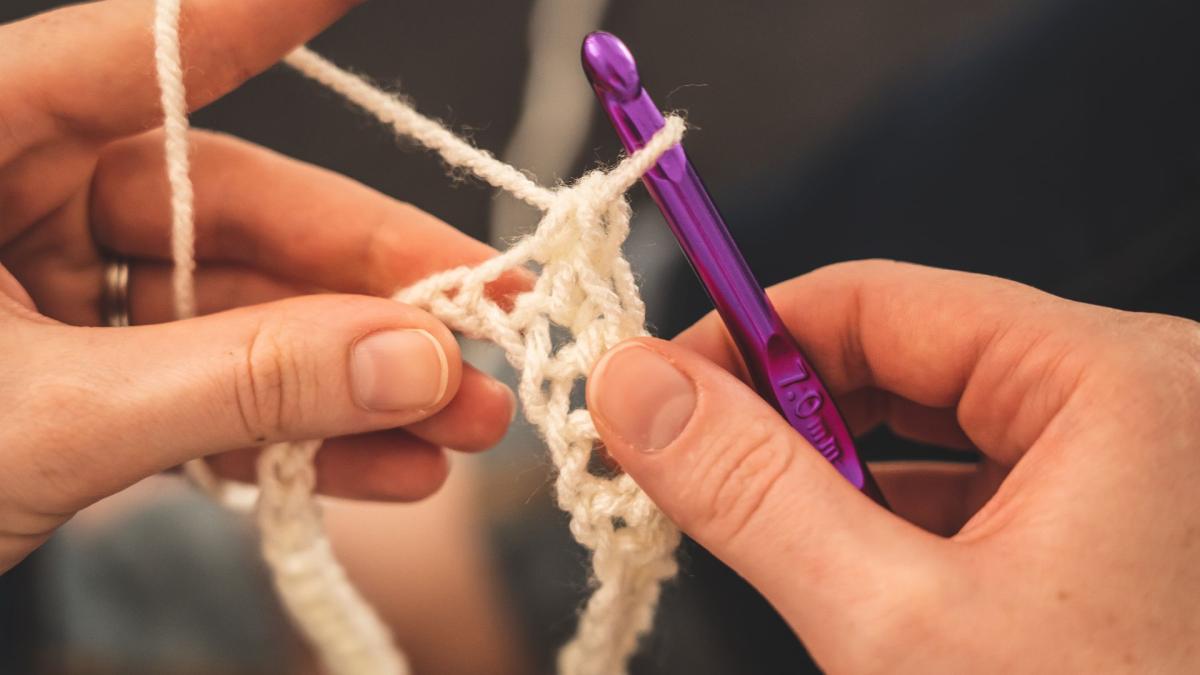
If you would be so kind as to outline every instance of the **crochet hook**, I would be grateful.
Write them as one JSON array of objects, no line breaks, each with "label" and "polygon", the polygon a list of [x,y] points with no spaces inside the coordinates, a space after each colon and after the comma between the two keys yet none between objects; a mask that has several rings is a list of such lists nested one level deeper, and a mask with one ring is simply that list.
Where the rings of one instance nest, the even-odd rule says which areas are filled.
[{"label": "crochet hook", "polygon": [[[708,293],[744,359],[757,392],[783,415],[790,425],[859,490],[886,507],[884,497],[857,452],[851,434],[834,401],[754,277],[736,245],[716,207],[680,144],[667,151],[642,179]],[[632,153],[643,147],[666,121],[643,87],[632,53],[616,36],[600,31],[587,35],[582,46],[583,69],[627,152]]]}]

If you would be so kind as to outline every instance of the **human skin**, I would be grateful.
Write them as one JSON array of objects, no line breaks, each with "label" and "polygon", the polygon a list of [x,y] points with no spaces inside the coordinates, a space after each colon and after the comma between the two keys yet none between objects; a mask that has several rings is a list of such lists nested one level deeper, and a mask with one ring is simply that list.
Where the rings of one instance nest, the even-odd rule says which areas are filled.
[{"label": "human skin", "polygon": [[747,386],[744,368],[721,323],[711,315],[672,342],[643,338],[618,345],[597,364],[588,387],[589,407],[608,451],[682,529],[736,570],[770,600],[825,670],[836,673],[1195,672],[1200,659],[1200,491],[1200,325],[1181,318],[1125,312],[1076,303],[996,278],[879,261],[835,265],[784,283],[769,292],[783,319],[819,370],[853,429],[860,432],[884,422],[905,438],[981,452],[979,464],[908,463],[873,467],[895,515],[862,496]]},{"label": "human skin", "polygon": [[[511,418],[514,398],[505,386],[464,364],[451,332],[426,312],[378,297],[441,269],[483,261],[495,252],[424,213],[335,174],[216,133],[192,132],[199,318],[172,322],[168,205],[151,32],[153,4],[150,0],[108,0],[59,10],[0,27],[0,287],[0,572],[18,562],[78,510],[161,470],[204,456],[225,476],[251,480],[255,448],[267,442],[332,437],[318,456],[318,491],[337,496],[385,500],[415,500],[435,492],[448,472],[443,447],[478,451],[501,438]],[[184,3],[181,28],[189,106],[195,109],[225,94],[314,35],[355,4],[346,0],[194,0]],[[114,254],[131,258],[130,304],[133,328],[99,328],[98,304],[105,261]],[[525,283],[516,276],[499,280],[491,290],[501,297]]]}]

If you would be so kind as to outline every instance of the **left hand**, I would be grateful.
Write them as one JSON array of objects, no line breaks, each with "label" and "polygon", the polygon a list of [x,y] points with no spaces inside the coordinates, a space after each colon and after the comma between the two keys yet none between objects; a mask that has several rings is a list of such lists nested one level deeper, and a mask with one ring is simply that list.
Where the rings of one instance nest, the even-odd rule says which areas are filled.
[{"label": "left hand", "polygon": [[[157,471],[203,455],[225,476],[252,480],[254,446],[266,442],[335,436],[318,456],[318,489],[326,494],[385,500],[416,500],[437,490],[448,470],[442,447],[476,451],[497,442],[510,422],[514,401],[507,387],[463,363],[451,332],[428,313],[378,298],[441,269],[482,262],[496,252],[411,206],[400,203],[343,177],[215,133],[192,132],[192,178],[195,185],[198,318],[173,323],[168,201],[153,54],[153,0],[106,0],[69,7],[0,27],[0,404],[0,571],[30,551],[75,511]],[[183,64],[191,109],[227,93],[321,31],[356,3],[349,0],[185,0],[182,11]],[[130,258],[130,316],[133,328],[100,328],[98,305],[106,259]],[[418,369],[440,371],[440,393],[426,401],[411,380]],[[426,359],[400,359],[398,345],[415,330],[424,331]],[[358,349],[368,336],[395,330],[402,337],[372,351]],[[525,283],[514,274],[489,290],[502,297]],[[380,395],[375,402],[362,399],[367,389]]]}]

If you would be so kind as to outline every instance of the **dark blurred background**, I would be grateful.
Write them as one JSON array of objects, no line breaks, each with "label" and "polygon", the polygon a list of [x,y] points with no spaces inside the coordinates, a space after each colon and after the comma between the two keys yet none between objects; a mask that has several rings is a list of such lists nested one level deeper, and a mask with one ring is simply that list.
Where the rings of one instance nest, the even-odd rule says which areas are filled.
[{"label": "dark blurred background", "polygon": [[[1200,3],[1186,0],[823,0],[734,3],[710,0],[676,3],[450,0],[371,0],[314,41],[315,49],[409,96],[419,107],[502,156],[518,159],[547,183],[617,159],[619,147],[606,121],[595,118],[573,48],[587,31],[600,26],[621,36],[637,55],[646,86],[662,106],[685,111],[692,128],[685,142],[750,263],[764,283],[773,283],[835,261],[879,256],[1000,275],[1083,301],[1200,318],[1200,44]],[[226,131],[340,172],[423,208],[476,237],[502,242],[533,222],[470,180],[450,180],[438,160],[401,143],[338,99],[278,67],[194,116],[195,125]],[[526,650],[539,672],[549,670],[554,649],[570,632],[583,587],[583,562],[545,488],[545,467],[529,442],[509,442],[510,449],[489,460],[481,484],[491,543]],[[812,669],[799,642],[756,594],[696,546],[687,544],[682,552],[684,574],[667,590],[657,627],[634,664],[635,673],[797,673]],[[0,579],[0,671],[33,672],[36,654],[72,652],[89,632],[79,621],[105,580],[86,581],[98,564],[129,575],[111,538],[104,556],[75,542],[50,546]],[[707,311],[709,305],[642,192],[634,191],[636,222],[628,253],[642,276],[655,332],[671,336]],[[269,662],[287,636],[247,620],[258,629],[236,645],[216,638],[206,649],[225,652],[207,672],[275,672]],[[863,441],[869,457],[944,456],[938,449],[916,447],[880,430]],[[168,672],[162,661],[129,658],[116,638],[90,645],[130,672]],[[5,0],[0,20],[13,20],[61,3],[41,0]],[[68,672],[95,672],[67,659],[50,659]],[[264,617],[276,612],[268,596],[255,605]],[[530,112],[520,141],[512,141],[523,111]],[[531,49],[555,63],[531,63]],[[184,621],[183,630],[201,634],[204,627]],[[562,128],[566,114],[580,129]],[[64,578],[77,590],[64,596]]]}]

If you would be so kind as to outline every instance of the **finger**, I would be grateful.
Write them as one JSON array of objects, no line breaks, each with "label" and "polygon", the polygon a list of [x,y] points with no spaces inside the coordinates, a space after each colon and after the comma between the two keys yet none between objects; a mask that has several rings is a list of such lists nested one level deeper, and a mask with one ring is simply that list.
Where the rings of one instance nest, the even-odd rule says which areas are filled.
[{"label": "finger", "polygon": [[886,391],[872,387],[868,387],[837,396],[838,405],[852,433],[857,436],[866,433],[881,424],[886,424],[896,435],[922,443],[953,449],[971,450],[975,448],[957,421],[957,411],[953,408],[935,408],[918,404]]},{"label": "finger", "polygon": [[[475,265],[495,255],[494,250],[416,208],[390,198],[345,177],[230,137],[195,132],[192,177],[196,186],[196,251],[198,259],[239,264],[284,280],[344,292],[387,295],[435,272],[463,265]],[[161,225],[169,220],[167,183],[158,131],[114,144],[102,155],[94,178],[91,208],[94,234],[103,246],[132,257],[169,259],[170,231]],[[490,289],[497,298],[529,287],[528,277],[515,273],[499,279]]]},{"label": "finger", "polygon": [[[961,428],[977,448],[1011,465],[1033,443],[1067,399],[1100,344],[1095,338],[1111,332],[1105,313],[999,278],[883,261],[867,261],[834,265],[774,287],[769,293],[780,314],[835,395],[867,387],[881,388],[925,408],[954,408]],[[697,351],[727,368],[737,370],[738,359],[719,320],[712,314],[678,337],[679,343]]]},{"label": "finger", "polygon": [[[435,445],[414,437],[403,430],[394,429],[327,439],[315,456],[316,491],[327,496],[377,501],[416,501],[432,495],[445,481],[449,468],[444,451]],[[256,482],[256,463],[260,448],[245,448],[208,457],[208,463],[224,478],[249,483]]]},{"label": "finger", "polygon": [[[195,273],[197,308],[198,315],[206,315],[246,306],[266,303],[313,292],[313,289],[282,281],[248,268],[234,265],[211,264],[198,267]],[[131,322],[136,325],[161,323],[175,320],[171,265],[160,262],[134,261],[130,263],[127,293]]]},{"label": "finger", "polygon": [[[359,439],[368,438],[373,441],[372,447],[380,447],[380,441],[375,441],[377,434],[384,434],[383,439],[400,451],[413,446],[445,448],[467,452],[478,452],[492,447],[498,443],[507,431],[515,411],[515,398],[511,390],[502,383],[464,363],[458,393],[442,410],[428,418],[398,429],[361,436],[343,437],[347,440],[327,441],[320,453],[325,453],[331,448],[342,448],[359,445]],[[229,476],[242,481],[253,475],[258,448],[246,448],[209,458],[213,465],[227,471]],[[390,499],[382,496],[373,499]]]},{"label": "finger", "polygon": [[971,497],[981,477],[980,464],[960,462],[903,461],[871,463],[871,471],[894,513],[927,531],[946,537],[953,535],[962,527],[973,512]]},{"label": "finger", "polygon": [[[505,434],[515,412],[515,397],[507,386],[470,366],[464,366],[457,395],[439,413],[408,426],[408,431],[434,445],[472,452],[484,450],[495,445]],[[239,267],[211,265],[196,270],[198,313],[203,315],[295,296],[305,292],[300,288]],[[135,326],[174,320],[170,265],[139,262],[131,265],[129,294],[132,320]]]},{"label": "finger", "polygon": [[465,452],[477,452],[493,447],[502,439],[513,419],[516,411],[516,399],[511,389],[501,382],[469,365],[464,364],[458,393],[441,411],[430,417],[406,426],[406,431],[432,444]]},{"label": "finger", "polygon": [[48,456],[29,460],[29,467],[43,466],[48,457],[68,458],[83,502],[118,490],[139,479],[197,456],[277,441],[322,438],[400,427],[436,414],[457,394],[462,370],[460,353],[451,333],[428,313],[389,300],[359,296],[303,296],[179,322],[120,329],[41,327],[41,336],[28,342],[45,348],[29,355],[35,372],[54,373],[26,401],[30,417],[73,430]]},{"label": "finger", "polygon": [[[62,8],[4,27],[1,40],[6,46],[0,59],[8,82],[61,133],[111,138],[151,128],[161,123],[160,94],[155,75],[153,34],[154,0],[108,0]],[[320,32],[356,3],[352,0],[186,0],[181,8],[180,31],[183,70],[189,106],[194,109],[219,98]]]},{"label": "finger", "polygon": [[937,555],[948,544],[901,521],[858,492],[768,405],[737,379],[695,353],[668,342],[639,338],[612,349],[594,369],[587,391],[589,407],[606,448],[672,520],[761,591],[800,634],[823,667],[835,646],[845,652],[846,636],[857,632],[857,619],[890,613],[904,594],[928,584],[952,581],[931,574]]}]

